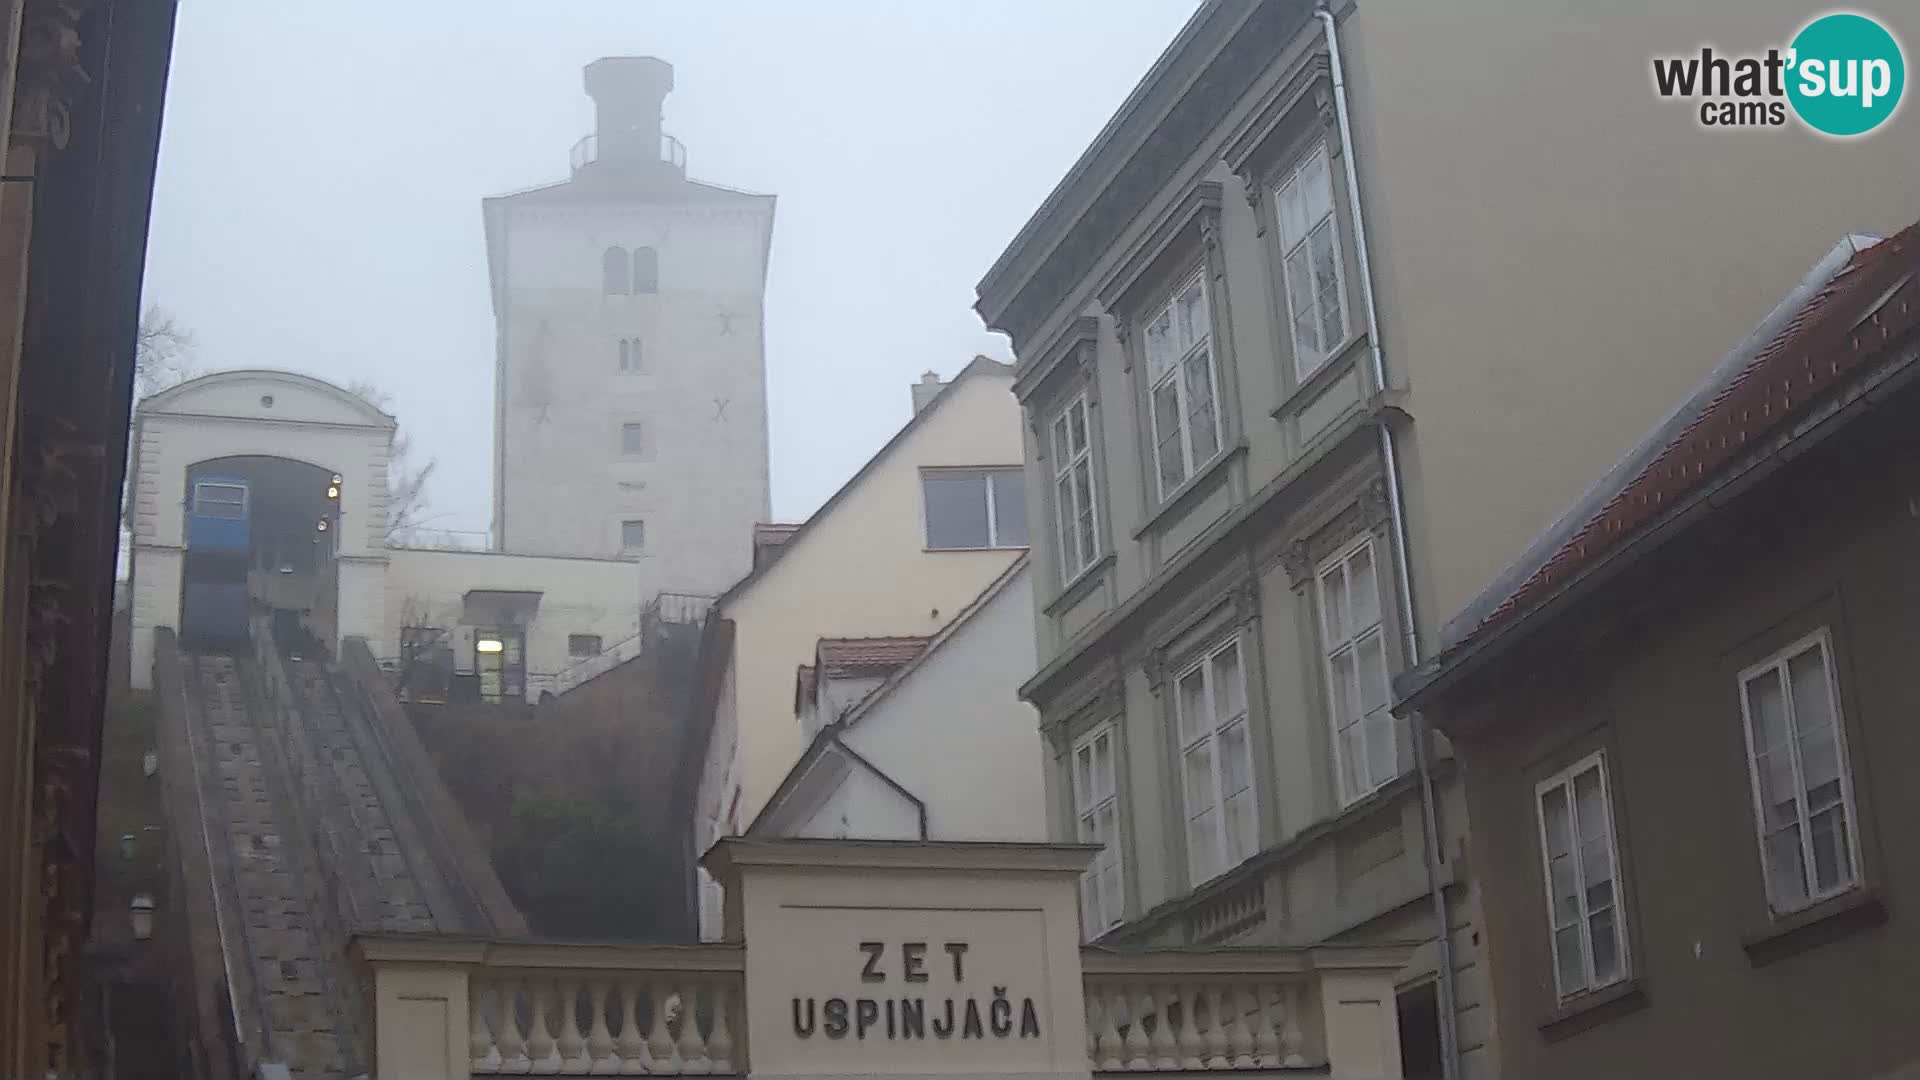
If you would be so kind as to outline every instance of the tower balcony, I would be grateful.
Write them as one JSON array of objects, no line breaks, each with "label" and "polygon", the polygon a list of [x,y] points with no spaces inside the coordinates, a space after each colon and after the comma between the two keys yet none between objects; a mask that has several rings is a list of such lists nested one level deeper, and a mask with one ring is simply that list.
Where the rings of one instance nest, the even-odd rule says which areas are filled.
[{"label": "tower balcony", "polygon": [[[570,153],[571,173],[576,177],[583,168],[602,160],[599,134],[591,133],[580,138],[573,146]],[[656,156],[651,160],[669,165],[677,172],[684,173],[686,161],[685,147],[676,137],[661,133]]]}]

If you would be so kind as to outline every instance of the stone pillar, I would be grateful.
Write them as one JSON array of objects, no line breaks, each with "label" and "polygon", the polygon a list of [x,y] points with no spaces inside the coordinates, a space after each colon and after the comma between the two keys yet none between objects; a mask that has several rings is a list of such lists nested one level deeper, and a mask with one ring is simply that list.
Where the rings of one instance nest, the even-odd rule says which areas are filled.
[{"label": "stone pillar", "polygon": [[468,980],[466,967],[377,962],[373,963],[375,1038],[373,1075],[381,1080],[466,1080],[470,1077]]},{"label": "stone pillar", "polygon": [[154,628],[163,626],[178,628],[184,554],[179,548],[137,545],[132,558],[135,572],[130,600],[130,685],[135,689],[152,689],[155,657]]},{"label": "stone pillar", "polygon": [[1399,1036],[1393,971],[1382,970],[1324,971],[1320,977],[1320,997],[1329,1080],[1400,1080]]}]

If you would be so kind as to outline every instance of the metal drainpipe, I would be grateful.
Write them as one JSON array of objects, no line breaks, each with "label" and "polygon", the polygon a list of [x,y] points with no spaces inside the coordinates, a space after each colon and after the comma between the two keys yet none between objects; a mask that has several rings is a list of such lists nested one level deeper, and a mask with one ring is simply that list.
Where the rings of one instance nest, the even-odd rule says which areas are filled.
[{"label": "metal drainpipe", "polygon": [[[1415,717],[1413,737],[1423,816],[1423,861],[1437,932],[1441,963],[1436,986],[1444,1080],[1457,1080],[1459,1075],[1458,1030],[1454,1006],[1457,996],[1447,903],[1439,877],[1439,836],[1430,747],[1431,729],[1422,717]],[[1326,0],[1320,0],[1314,12],[1324,31],[1359,271],[1363,282],[1371,364],[1377,391],[1384,393],[1388,386],[1364,222],[1337,21]],[[1377,427],[1386,477],[1405,660],[1409,669],[1421,662],[1410,575],[1410,552],[1397,450],[1391,427],[1383,418]]]}]

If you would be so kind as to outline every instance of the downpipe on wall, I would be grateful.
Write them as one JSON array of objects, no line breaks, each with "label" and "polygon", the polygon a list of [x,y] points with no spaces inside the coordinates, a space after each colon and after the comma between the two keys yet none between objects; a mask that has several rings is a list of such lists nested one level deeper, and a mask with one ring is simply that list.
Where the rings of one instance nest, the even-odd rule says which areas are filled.
[{"label": "downpipe on wall", "polygon": [[[1423,862],[1437,931],[1439,958],[1437,992],[1443,1075],[1446,1080],[1459,1080],[1459,1066],[1456,983],[1448,906],[1439,874],[1440,840],[1430,741],[1433,732],[1422,715],[1413,719],[1413,740],[1423,819]],[[1336,17],[1326,0],[1319,0],[1313,13],[1323,27],[1360,275],[1362,279],[1369,350],[1376,392],[1384,393],[1388,386],[1356,164],[1356,148],[1352,133]],[[1410,668],[1421,662],[1410,573],[1410,550],[1397,448],[1390,424],[1383,417],[1377,425],[1386,480],[1405,663]]]}]

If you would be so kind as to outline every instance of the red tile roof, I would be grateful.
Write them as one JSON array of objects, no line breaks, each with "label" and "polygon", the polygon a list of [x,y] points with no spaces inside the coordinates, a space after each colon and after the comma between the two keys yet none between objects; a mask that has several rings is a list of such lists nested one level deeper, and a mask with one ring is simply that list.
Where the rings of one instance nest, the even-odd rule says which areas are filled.
[{"label": "red tile roof", "polygon": [[817,661],[823,677],[836,678],[884,676],[911,662],[923,652],[931,639],[927,637],[876,637],[872,638],[820,638],[817,649]]},{"label": "red tile roof", "polygon": [[1455,654],[1504,623],[1537,606],[1559,588],[1695,489],[1765,436],[1782,428],[1845,377],[1870,370],[1890,355],[1889,345],[1920,327],[1920,223],[1859,252],[1792,317],[1781,332],[1684,423],[1652,460],[1613,494],[1594,515],[1446,652]]}]

